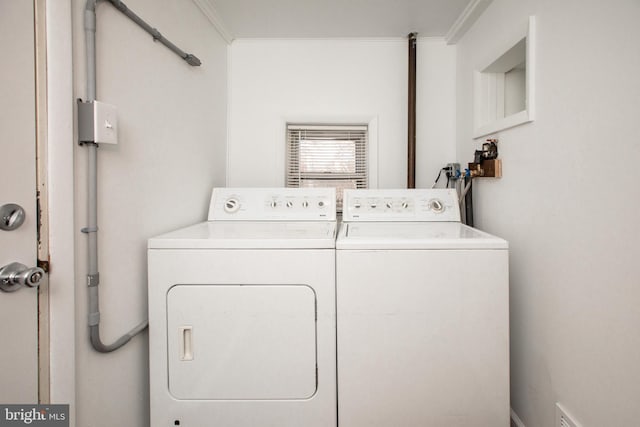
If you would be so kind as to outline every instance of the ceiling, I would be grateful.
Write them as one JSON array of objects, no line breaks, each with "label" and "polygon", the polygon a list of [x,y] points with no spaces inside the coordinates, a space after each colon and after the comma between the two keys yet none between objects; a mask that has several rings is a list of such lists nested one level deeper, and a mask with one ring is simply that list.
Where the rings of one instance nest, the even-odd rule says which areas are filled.
[{"label": "ceiling", "polygon": [[219,21],[231,38],[321,38],[344,37],[404,37],[411,32],[417,32],[419,36],[428,37],[445,36],[456,20],[474,0],[208,0],[215,11]]}]

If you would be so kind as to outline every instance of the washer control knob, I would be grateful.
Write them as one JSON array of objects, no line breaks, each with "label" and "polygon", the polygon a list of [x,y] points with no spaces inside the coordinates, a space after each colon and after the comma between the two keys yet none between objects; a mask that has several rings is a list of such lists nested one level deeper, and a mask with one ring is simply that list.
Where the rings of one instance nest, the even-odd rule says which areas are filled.
[{"label": "washer control knob", "polygon": [[391,209],[393,206],[394,205],[390,202],[386,202],[386,208]]},{"label": "washer control knob", "polygon": [[276,208],[277,206],[277,202],[276,200],[272,200],[269,205],[272,208]]},{"label": "washer control knob", "polygon": [[355,203],[354,206],[355,209],[359,209],[361,208],[361,204],[359,203]]},{"label": "washer control knob", "polygon": [[318,206],[321,208],[324,208],[325,206],[325,202],[321,200],[321,201],[318,202]]},{"label": "washer control knob", "polygon": [[445,210],[443,203],[438,199],[433,199],[429,201],[429,209],[437,213],[441,213]]},{"label": "washer control knob", "polygon": [[409,205],[409,204],[407,201],[403,201],[401,205],[402,208],[404,209],[408,209]]},{"label": "washer control knob", "polygon": [[306,200],[302,202],[302,206],[303,208],[307,208],[309,205],[308,200],[307,202]]},{"label": "washer control knob", "polygon": [[286,203],[286,207],[288,208],[292,208],[293,206],[293,202],[291,201],[287,201]]},{"label": "washer control knob", "polygon": [[240,207],[240,203],[238,199],[232,197],[227,199],[224,203],[224,211],[228,213],[234,213],[238,211]]}]

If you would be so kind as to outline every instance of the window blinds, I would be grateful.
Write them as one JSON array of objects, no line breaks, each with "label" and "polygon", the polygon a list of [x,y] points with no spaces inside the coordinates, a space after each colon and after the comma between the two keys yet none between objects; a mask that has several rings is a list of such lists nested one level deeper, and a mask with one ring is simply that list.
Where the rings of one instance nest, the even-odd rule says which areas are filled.
[{"label": "window blinds", "polygon": [[345,188],[367,188],[367,126],[361,125],[288,125],[287,130],[286,187],[335,187],[337,195],[337,208],[341,211],[342,203],[342,193]]}]

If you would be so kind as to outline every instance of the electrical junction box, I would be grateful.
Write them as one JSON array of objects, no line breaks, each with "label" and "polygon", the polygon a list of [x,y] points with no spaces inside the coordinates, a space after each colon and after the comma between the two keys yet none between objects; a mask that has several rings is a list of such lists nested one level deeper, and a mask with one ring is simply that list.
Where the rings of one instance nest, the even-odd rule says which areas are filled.
[{"label": "electrical junction box", "polygon": [[458,179],[461,175],[460,163],[448,163],[446,167],[449,174],[448,176],[451,178]]},{"label": "electrical junction box", "polygon": [[97,101],[89,102],[84,102],[78,99],[78,134],[80,143],[85,143],[89,142],[107,144],[117,144],[117,108],[113,105]]},{"label": "electrical junction box", "polygon": [[571,416],[560,403],[556,403],[556,418],[555,427],[581,427]]}]

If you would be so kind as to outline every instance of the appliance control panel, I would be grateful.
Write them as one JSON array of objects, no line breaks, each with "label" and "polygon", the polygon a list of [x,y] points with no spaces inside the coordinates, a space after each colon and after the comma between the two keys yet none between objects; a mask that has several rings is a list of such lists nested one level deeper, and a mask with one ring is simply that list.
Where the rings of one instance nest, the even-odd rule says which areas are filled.
[{"label": "appliance control panel", "polygon": [[343,221],[347,222],[360,221],[384,221],[395,222],[400,221],[431,222],[460,222],[460,211],[456,189],[384,189],[370,190],[345,190],[343,201]]},{"label": "appliance control panel", "polygon": [[209,221],[329,221],[336,221],[336,195],[335,188],[213,188],[208,217]]}]

